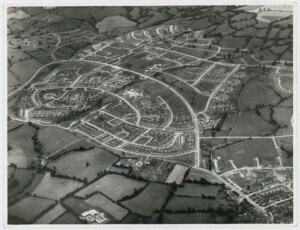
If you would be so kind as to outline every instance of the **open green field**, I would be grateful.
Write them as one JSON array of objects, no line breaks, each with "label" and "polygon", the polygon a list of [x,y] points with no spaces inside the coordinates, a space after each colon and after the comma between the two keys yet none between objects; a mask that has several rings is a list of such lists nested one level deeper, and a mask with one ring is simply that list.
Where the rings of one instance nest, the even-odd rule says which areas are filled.
[{"label": "open green field", "polygon": [[167,197],[171,190],[171,187],[167,185],[155,183],[150,183],[140,194],[132,199],[122,202],[122,206],[123,205],[134,213],[136,213],[147,216],[151,216],[155,210],[159,210],[165,202]]},{"label": "open green field", "polygon": [[12,148],[8,153],[8,164],[13,163],[17,164],[18,167],[27,167],[33,159],[37,157],[37,155],[34,151],[34,146],[32,138],[35,134],[35,129],[27,124],[25,124],[19,128],[8,133],[8,145],[12,147]]},{"label": "open green field", "polygon": [[257,80],[253,80],[245,86],[241,94],[240,104],[243,109],[248,108],[255,108],[256,105],[264,105],[275,104],[279,102],[280,101],[280,97],[271,89],[266,85],[264,83]]},{"label": "open green field", "polygon": [[49,224],[56,219],[65,212],[66,212],[66,209],[64,208],[59,204],[45,214],[36,221],[35,224]]},{"label": "open green field", "polygon": [[[42,65],[42,64],[34,59],[27,59],[20,62],[17,62],[13,64],[12,65],[8,70],[11,72],[14,77],[16,81],[15,84],[10,84],[9,86],[13,88],[17,86],[21,85],[28,81],[33,75]],[[27,67],[30,66],[30,68]]]},{"label": "open green field", "polygon": [[175,195],[180,196],[200,197],[202,197],[202,195],[208,196],[212,196],[217,197],[221,188],[221,186],[215,185],[205,185],[189,183],[184,183],[184,187],[178,187],[175,193]]},{"label": "open green field", "polygon": [[34,197],[30,196],[23,199],[17,203],[12,206],[8,208],[8,215],[12,216],[13,217],[17,217],[24,220],[25,222],[29,223],[31,222],[38,217],[51,206],[55,204],[55,201],[48,199],[38,197]]},{"label": "open green field", "polygon": [[[82,179],[86,178],[90,181],[96,177],[98,172],[108,170],[119,158],[104,149],[91,149],[93,150],[79,151],[74,151],[67,154],[55,160],[48,165],[49,168],[53,168],[56,167],[58,173],[63,175],[67,175],[72,177],[75,176]],[[89,164],[87,167],[87,163]]]},{"label": "open green field", "polygon": [[239,118],[230,135],[231,136],[259,136],[267,134],[271,134],[275,130],[275,126],[274,126],[260,118],[253,110],[251,111],[243,111]]},{"label": "open green field", "polygon": [[214,215],[211,213],[199,212],[195,212],[197,213],[164,213],[163,216],[163,223],[166,224],[198,224],[200,223],[205,224],[214,223],[212,224],[219,223],[228,223],[229,221],[228,217],[225,216],[227,215]]},{"label": "open green field", "polygon": [[221,199],[205,199],[194,197],[189,197],[173,196],[168,203],[166,207],[166,210],[177,211],[186,211],[189,209],[193,209],[203,211],[205,211],[209,209],[216,209],[220,207],[224,208],[225,209],[227,208],[229,204],[225,200]]},{"label": "open green field", "polygon": [[278,155],[273,142],[272,139],[261,139],[251,139],[246,141],[233,144],[216,150],[214,154],[214,158],[220,157],[220,160],[218,160],[218,164],[223,164],[223,162],[227,162],[231,159],[237,167],[240,168],[246,166],[252,167],[256,167],[257,165],[255,158],[258,158],[261,166],[267,167],[270,166],[277,166],[278,164],[276,159]]},{"label": "open green field", "polygon": [[54,153],[59,150],[63,148],[71,143],[76,141],[80,139],[79,138],[70,132],[61,128],[57,127],[48,127],[41,130],[40,131],[38,137],[43,146],[48,154]]},{"label": "open green field", "polygon": [[128,211],[107,198],[103,195],[99,193],[97,193],[85,200],[85,202],[93,206],[99,207],[101,209],[112,216],[118,220],[121,220],[127,215]]},{"label": "open green field", "polygon": [[77,189],[83,186],[83,183],[72,180],[66,179],[61,178],[51,177],[50,173],[47,173],[43,179],[37,187],[33,192],[32,194],[35,195],[55,200],[58,200],[63,197],[67,194],[72,192]]},{"label": "open green field", "polygon": [[100,191],[101,192],[110,198],[115,201],[119,200],[125,196],[133,194],[134,190],[135,189],[139,189],[143,188],[146,184],[146,182],[136,180],[127,178],[124,176],[112,174],[108,174],[84,188],[75,194],[76,196],[83,197],[92,193],[96,191]]}]

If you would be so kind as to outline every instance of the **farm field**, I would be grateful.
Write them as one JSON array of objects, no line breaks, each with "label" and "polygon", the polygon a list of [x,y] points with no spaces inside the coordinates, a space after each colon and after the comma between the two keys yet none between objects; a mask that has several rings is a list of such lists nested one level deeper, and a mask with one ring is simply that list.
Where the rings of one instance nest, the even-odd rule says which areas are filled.
[{"label": "farm field", "polygon": [[23,220],[28,223],[35,221],[41,214],[52,206],[55,205],[56,202],[53,200],[37,197],[34,197],[30,196],[23,199],[17,203],[12,206],[8,208],[8,214],[13,217],[16,217]]},{"label": "farm field", "polygon": [[64,208],[59,204],[45,214],[36,221],[35,224],[49,224],[60,216],[64,213],[66,212],[65,208]]},{"label": "farm field", "polygon": [[275,129],[275,127],[261,118],[252,110],[253,111],[243,111],[240,116],[230,135],[231,136],[258,136],[269,135],[273,133]]},{"label": "farm field", "polygon": [[14,173],[12,178],[8,184],[8,197],[10,198],[23,192],[25,187],[29,186],[34,178],[35,174],[35,170],[29,169],[18,168],[14,170]]},{"label": "farm field", "polygon": [[280,97],[271,89],[268,86],[261,82],[257,80],[253,80],[244,87],[241,95],[240,102],[241,106],[243,109],[250,108],[255,108],[256,105],[268,105],[272,104],[272,105],[277,103],[280,101]]},{"label": "farm field", "polygon": [[65,213],[58,217],[58,218],[51,222],[51,224],[65,224],[63,225],[68,224],[83,224],[82,221],[71,213],[69,212],[65,212]]},{"label": "farm field", "polygon": [[89,195],[97,191],[101,192],[116,202],[125,196],[130,195],[134,192],[134,189],[140,189],[146,186],[145,182],[127,178],[124,176],[113,174],[108,174],[99,179],[81,190],[75,194],[75,196],[84,197],[85,195]]},{"label": "farm field", "polygon": [[166,210],[175,211],[187,211],[188,209],[192,209],[200,211],[206,211],[209,209],[217,209],[221,207],[226,210],[227,209],[229,204],[225,200],[219,199],[206,199],[190,197],[174,196],[173,196],[168,203],[166,207]]},{"label": "farm field", "polygon": [[51,199],[56,200],[58,200],[66,195],[83,186],[83,183],[72,180],[60,178],[52,177],[48,172],[43,179],[37,187],[33,192],[32,194],[37,196]]},{"label": "farm field", "polygon": [[48,155],[56,152],[60,150],[71,143],[76,141],[80,139],[70,132],[58,127],[50,127],[40,130],[38,137]]},{"label": "farm field", "polygon": [[11,146],[11,150],[8,151],[8,164],[13,163],[17,164],[17,166],[22,167],[26,167],[30,165],[33,160],[37,157],[37,153],[35,153],[34,148],[34,144],[32,140],[32,138],[35,134],[35,129],[27,124],[25,124],[19,128],[8,133],[8,145]]},{"label": "farm field", "polygon": [[93,150],[79,151],[74,151],[66,154],[49,163],[48,167],[53,169],[55,167],[58,173],[63,175],[67,175],[72,177],[74,176],[81,179],[87,178],[88,181],[90,181],[96,177],[98,173],[105,170],[109,170],[109,169],[118,159],[117,157],[104,149],[91,149]]},{"label": "farm field", "polygon": [[219,191],[221,188],[220,186],[216,185],[205,185],[189,183],[184,183],[183,186],[184,186],[183,188],[181,187],[177,188],[176,192],[175,193],[176,196],[181,196],[198,197],[202,197],[202,195],[207,196],[211,196],[218,197]]},{"label": "farm field", "polygon": [[151,216],[155,210],[159,210],[166,201],[166,199],[169,194],[171,190],[171,187],[167,185],[156,183],[150,183],[140,194],[132,199],[121,202],[124,206],[134,213],[136,213],[147,216]]},{"label": "farm field", "polygon": [[195,212],[197,213],[164,213],[163,216],[163,223],[168,224],[187,224],[206,223],[206,224],[213,223],[220,223],[218,224],[230,222],[227,216],[225,215],[218,215],[216,216],[211,213],[199,212]]}]

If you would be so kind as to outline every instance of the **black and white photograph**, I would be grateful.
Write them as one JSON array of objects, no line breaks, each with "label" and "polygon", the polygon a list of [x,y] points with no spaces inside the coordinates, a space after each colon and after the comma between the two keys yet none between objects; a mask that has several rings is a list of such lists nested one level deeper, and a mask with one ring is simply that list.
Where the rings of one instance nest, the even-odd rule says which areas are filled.
[{"label": "black and white photograph", "polygon": [[256,224],[260,226],[277,225],[287,226],[296,224],[294,170],[293,126],[296,119],[293,112],[293,95],[295,72],[295,5],[291,2],[274,5],[255,5],[232,4],[214,5],[212,0],[211,5],[139,5],[39,5],[7,5],[4,10],[5,64],[5,130],[4,163],[4,221],[7,227],[54,226],[62,227],[88,225],[119,225],[140,224],[144,225],[165,224],[185,224],[210,225],[238,225]]}]

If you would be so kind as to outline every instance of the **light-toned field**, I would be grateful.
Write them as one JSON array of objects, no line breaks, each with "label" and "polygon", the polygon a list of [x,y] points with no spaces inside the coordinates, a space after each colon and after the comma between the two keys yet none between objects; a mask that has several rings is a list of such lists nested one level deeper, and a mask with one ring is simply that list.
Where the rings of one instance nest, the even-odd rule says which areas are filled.
[{"label": "light-toned field", "polygon": [[78,140],[79,140],[79,138],[70,132],[61,128],[57,127],[47,127],[47,128],[40,130],[39,133],[38,137],[43,146],[48,154],[54,153],[55,152],[63,148],[69,144]]},{"label": "light-toned field", "polygon": [[85,200],[85,202],[93,206],[94,206],[98,207],[112,216],[118,220],[121,220],[127,215],[128,211],[110,200],[103,195],[99,193],[97,193]]},{"label": "light-toned field", "polygon": [[[52,168],[56,167],[58,173],[64,175],[75,176],[82,179],[86,178],[90,181],[96,177],[98,172],[108,170],[119,158],[103,149],[91,149],[93,150],[81,151],[77,151],[71,152],[57,159],[49,164],[47,167]],[[89,166],[85,165],[89,162]]]},{"label": "light-toned field", "polygon": [[184,176],[186,172],[188,169],[188,167],[181,165],[177,164],[172,171],[168,177],[165,182],[168,183],[173,183],[175,182],[177,184],[181,184],[184,178]]},{"label": "light-toned field", "polygon": [[48,208],[55,203],[55,201],[48,199],[38,197],[34,197],[30,196],[23,199],[17,203],[12,206],[8,208],[8,213],[10,216],[14,216],[24,220],[27,222],[31,222],[32,221]]},{"label": "light-toned field", "polygon": [[37,156],[34,151],[34,147],[32,139],[35,133],[35,129],[27,124],[25,124],[19,128],[8,133],[8,145],[12,147],[12,148],[13,149],[8,152],[8,164],[13,163],[17,164],[18,167],[27,167],[27,166],[33,158],[36,158]]},{"label": "light-toned field", "polygon": [[36,221],[35,224],[49,224],[65,212],[66,212],[66,209],[59,204],[45,214]]},{"label": "light-toned field", "polygon": [[33,192],[33,196],[34,194],[38,196],[47,198],[55,200],[58,200],[63,197],[67,194],[83,186],[83,183],[72,180],[60,178],[51,177],[50,173],[48,173]]},{"label": "light-toned field", "polygon": [[91,184],[81,190],[75,194],[76,196],[83,197],[92,193],[96,191],[100,191],[101,192],[115,201],[119,200],[125,196],[130,195],[134,192],[134,189],[139,189],[145,186],[146,184],[145,182],[127,178],[123,176],[119,175],[112,174],[108,174]]},{"label": "light-toned field", "polygon": [[266,22],[271,22],[279,19],[288,17],[294,14],[290,11],[262,11],[257,14],[257,20],[258,20]]},{"label": "light-toned field", "polygon": [[201,197],[202,195],[209,196],[213,196],[217,197],[219,192],[219,189],[222,187],[215,185],[203,185],[190,183],[186,183],[185,182],[184,187],[178,187],[175,193],[175,195],[186,196]]},{"label": "light-toned field", "polygon": [[134,213],[136,213],[147,216],[151,216],[155,210],[159,210],[165,202],[167,197],[171,190],[170,186],[162,184],[154,183],[150,183],[138,196],[126,201],[122,202],[122,204]]},{"label": "light-toned field", "polygon": [[215,209],[219,207],[223,207],[223,208],[227,206],[227,204],[225,200],[217,199],[205,199],[190,197],[173,196],[168,203],[166,207],[166,209],[172,210],[173,211],[188,210],[189,208],[197,210],[206,210],[210,208],[214,208]]}]

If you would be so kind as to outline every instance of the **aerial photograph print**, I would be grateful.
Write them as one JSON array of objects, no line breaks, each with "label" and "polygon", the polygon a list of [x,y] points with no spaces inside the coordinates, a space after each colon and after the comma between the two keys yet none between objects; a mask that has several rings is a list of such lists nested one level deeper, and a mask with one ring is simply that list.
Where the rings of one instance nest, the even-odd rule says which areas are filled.
[{"label": "aerial photograph print", "polygon": [[275,225],[289,226],[295,224],[295,198],[293,142],[293,109],[294,55],[293,51],[295,27],[293,5],[223,5],[100,6],[7,6],[5,10],[5,38],[6,104],[5,159],[5,208],[4,221],[9,228],[21,225],[52,226],[122,224],[173,224],[238,225],[256,224],[260,226]]}]

